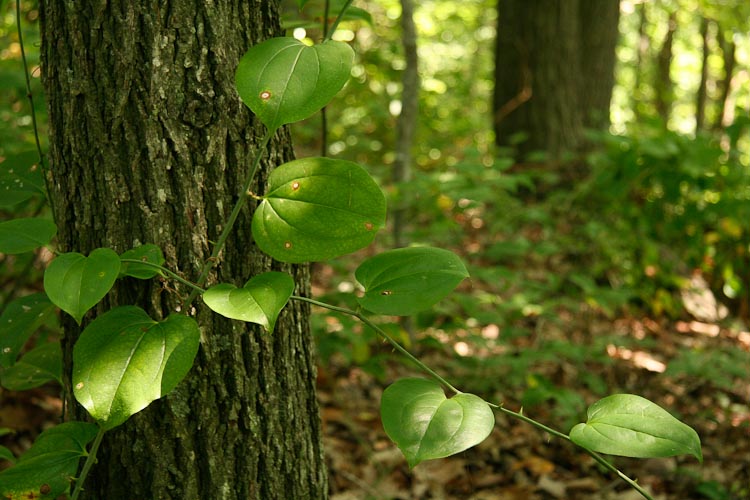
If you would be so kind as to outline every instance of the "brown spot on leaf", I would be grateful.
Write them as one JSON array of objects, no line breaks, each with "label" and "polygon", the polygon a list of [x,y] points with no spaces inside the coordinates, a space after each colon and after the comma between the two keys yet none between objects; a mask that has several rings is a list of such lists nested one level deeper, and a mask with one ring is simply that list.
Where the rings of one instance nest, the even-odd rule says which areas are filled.
[{"label": "brown spot on leaf", "polygon": [[385,290],[381,292],[381,295],[388,296],[392,295],[393,292],[390,290]]},{"label": "brown spot on leaf", "polygon": [[284,248],[286,249],[290,249],[292,247],[292,243],[287,241],[287,242],[284,243]]},{"label": "brown spot on leaf", "polygon": [[265,90],[260,93],[260,98],[263,100],[267,100],[271,98],[271,92],[267,90]]},{"label": "brown spot on leaf", "polygon": [[294,181],[292,184],[292,189],[294,190],[298,190],[300,186],[300,183],[298,181]]},{"label": "brown spot on leaf", "polygon": [[370,222],[365,222],[365,228],[367,231],[371,231],[373,228],[374,227],[372,223]]}]

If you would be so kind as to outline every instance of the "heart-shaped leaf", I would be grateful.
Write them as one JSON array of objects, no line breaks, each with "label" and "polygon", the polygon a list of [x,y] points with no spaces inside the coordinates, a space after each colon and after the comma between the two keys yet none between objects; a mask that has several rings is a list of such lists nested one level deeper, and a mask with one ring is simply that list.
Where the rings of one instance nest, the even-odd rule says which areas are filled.
[{"label": "heart-shaped leaf", "polygon": [[229,318],[259,324],[263,326],[272,333],[279,314],[288,301],[294,290],[294,279],[286,273],[276,272],[268,272],[251,278],[241,289],[229,284],[219,284],[208,289],[203,295],[203,299],[207,306],[217,313]]},{"label": "heart-shaped leaf", "polygon": [[62,373],[62,356],[61,347],[58,342],[49,342],[37,347],[27,353],[11,367],[0,373],[0,378],[2,386],[10,390],[19,391],[26,390],[40,386],[52,380],[61,381]]},{"label": "heart-shaped leaf", "polygon": [[241,99],[270,130],[274,131],[284,124],[296,122],[305,119],[329,103],[348,80],[353,62],[354,51],[346,43],[329,41],[311,47],[293,38],[278,37],[269,39],[250,48],[240,61],[236,73],[236,86]]},{"label": "heart-shaped leaf", "polygon": [[168,393],[185,377],[192,365],[199,345],[200,332],[196,321],[188,316],[172,314],[163,322],[154,321],[142,309],[132,306],[115,308],[96,318],[82,333],[74,348],[73,355],[73,375],[74,395],[103,429],[108,430],[118,426],[134,414]]},{"label": "heart-shaped leaf", "polygon": [[15,155],[9,155],[0,161],[0,207],[11,207],[35,195],[45,193],[44,181],[38,163],[39,157],[37,151],[28,151]]},{"label": "heart-shaped leaf", "polygon": [[385,390],[381,400],[381,417],[385,431],[404,454],[411,468],[423,461],[446,457],[463,451],[483,441],[491,432],[495,423],[494,415],[488,404],[478,396],[462,393],[447,399],[440,385],[432,381],[418,378],[400,379]]},{"label": "heart-shaped leaf", "polygon": [[8,368],[15,362],[19,352],[30,337],[55,311],[55,307],[44,294],[38,293],[19,298],[9,303],[0,318],[0,368]]},{"label": "heart-shaped leaf", "polygon": [[360,265],[355,274],[357,280],[365,289],[365,295],[357,299],[362,307],[375,313],[389,315],[410,315],[429,308],[449,294],[461,281],[469,276],[465,266],[458,256],[447,250],[429,247],[414,247],[387,251],[370,258]]},{"label": "heart-shaped leaf", "polygon": [[95,424],[80,422],[67,422],[46,430],[39,435],[30,449],[20,457],[16,465],[0,472],[0,498],[23,499],[29,498],[40,499],[54,499],[70,491],[71,477],[75,477],[81,457],[86,455],[86,446],[97,434],[98,428]]},{"label": "heart-shaped leaf", "polygon": [[[127,251],[120,255],[120,260],[124,259],[137,260],[161,266],[165,261],[162,251],[156,244],[145,244]],[[128,276],[140,279],[149,279],[162,274],[159,269],[151,266],[130,262],[123,262],[120,271],[120,276]]]},{"label": "heart-shaped leaf", "polygon": [[44,275],[44,288],[50,300],[56,305],[75,318],[79,325],[84,314],[101,300],[111,289],[118,276],[121,264],[119,256],[112,250],[107,248],[98,248],[90,253],[88,258],[78,253],[68,253],[60,255],[49,264]]},{"label": "heart-shaped leaf", "polygon": [[574,443],[594,451],[614,455],[641,458],[666,457],[689,453],[702,462],[702,454],[699,436],[693,429],[678,420],[665,410],[648,400],[637,395],[619,394],[606,397],[593,404],[588,410],[586,423],[577,424],[570,432],[570,438]]},{"label": "heart-shaped leaf", "polygon": [[363,248],[371,243],[376,233],[385,223],[386,200],[378,185],[363,168],[352,162],[322,158],[306,158],[284,164],[272,172],[268,179],[269,191],[253,215],[252,232],[257,244],[263,251],[282,262],[299,262],[327,260]]},{"label": "heart-shaped leaf", "polygon": [[56,232],[56,227],[54,223],[48,219],[36,218],[19,218],[0,223],[0,253],[11,254],[17,254],[27,252],[48,244]]}]

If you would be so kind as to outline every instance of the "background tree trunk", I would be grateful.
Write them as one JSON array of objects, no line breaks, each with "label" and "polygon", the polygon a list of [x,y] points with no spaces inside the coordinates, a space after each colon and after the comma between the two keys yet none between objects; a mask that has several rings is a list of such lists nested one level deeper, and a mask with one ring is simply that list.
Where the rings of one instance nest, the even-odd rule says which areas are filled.
[{"label": "background tree trunk", "polygon": [[[393,169],[393,182],[397,185],[410,181],[411,177],[413,139],[418,119],[420,81],[418,71],[417,33],[414,18],[414,5],[413,0],[401,0],[402,14],[401,13],[402,42],[406,64],[402,77],[401,111],[398,117],[396,132],[396,154]],[[404,233],[406,228],[407,220],[406,209],[399,205],[410,204],[411,200],[403,200],[404,192],[400,190],[398,207],[392,212],[394,244],[396,248],[403,247],[407,245]]]},{"label": "background tree trunk", "polygon": [[[278,7],[276,1],[236,0],[215,3],[193,0],[105,2],[80,0],[41,2],[43,77],[48,101],[50,136],[51,198],[56,210],[60,250],[85,253],[104,245],[121,252],[143,243],[157,243],[165,253],[168,267],[194,281],[237,197],[263,129],[239,100],[234,87],[234,71],[239,58],[250,45],[280,33]],[[106,435],[97,462],[86,488],[86,498],[103,500],[162,499],[325,499],[327,490],[315,389],[315,369],[306,306],[293,302],[280,317],[274,334],[217,316],[197,302],[192,311],[202,328],[202,343],[192,371],[174,392]],[[297,281],[299,294],[308,294],[309,282],[307,267],[281,267],[255,249],[249,231],[252,206],[245,209],[210,280],[241,284],[255,274],[272,269],[290,270]],[[158,319],[178,310],[188,291],[171,283],[143,282],[122,279],[100,308],[121,304],[138,304]],[[269,168],[293,157],[286,130],[273,140],[255,192],[261,192]],[[67,377],[70,373],[72,346],[80,331],[72,321],[66,319],[64,347]],[[83,417],[82,409],[68,400],[68,418]]]},{"label": "background tree trunk", "polygon": [[499,145],[507,144],[514,135],[521,133],[527,137],[518,147],[520,155],[533,151],[546,151],[553,160],[565,151],[574,151],[582,144],[584,127],[589,126],[603,127],[609,124],[609,103],[612,91],[619,4],[618,0],[569,0],[562,2],[555,0],[528,2],[521,0],[499,0],[495,74],[494,117],[496,140]]},{"label": "background tree trunk", "polygon": [[710,53],[709,38],[709,22],[704,16],[701,20],[701,26],[700,30],[702,42],[701,76],[696,95],[696,125],[695,129],[697,133],[705,128],[705,116],[707,97],[707,91],[709,71],[708,62]]},{"label": "background tree trunk", "polygon": [[667,32],[658,54],[656,78],[654,85],[656,95],[655,104],[659,116],[665,124],[668,124],[671,113],[672,100],[674,100],[671,76],[672,48],[677,24],[675,13],[671,13],[669,17]]}]

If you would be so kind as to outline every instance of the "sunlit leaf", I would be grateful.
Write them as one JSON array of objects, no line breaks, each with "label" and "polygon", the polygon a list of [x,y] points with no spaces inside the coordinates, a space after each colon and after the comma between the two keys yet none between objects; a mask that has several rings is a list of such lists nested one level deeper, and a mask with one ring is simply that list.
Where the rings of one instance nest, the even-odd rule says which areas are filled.
[{"label": "sunlit leaf", "polygon": [[[129,259],[138,260],[162,266],[166,261],[161,250],[156,244],[145,244],[127,251],[120,255],[120,259]],[[128,262],[122,262],[120,272],[120,276],[128,276],[140,279],[149,279],[162,274],[160,270],[151,266]]]},{"label": "sunlit leaf", "polygon": [[229,318],[260,324],[266,328],[269,332],[273,332],[274,326],[280,312],[288,301],[294,290],[294,279],[286,273],[276,272],[268,272],[251,278],[241,289],[229,284],[219,284],[208,289],[203,295],[203,299],[207,306],[217,313]]},{"label": "sunlit leaf", "polygon": [[39,218],[19,218],[0,223],[0,253],[11,254],[15,254],[27,252],[43,246],[47,245],[55,234],[57,229],[55,225],[51,220]]},{"label": "sunlit leaf", "polygon": [[364,296],[358,298],[359,303],[366,309],[379,314],[394,315],[411,315],[432,306],[451,292],[461,281],[469,276],[468,271],[459,257],[453,253],[443,249],[428,247],[414,247],[393,250],[381,253],[368,259],[360,265],[355,274],[358,281],[365,289]]},{"label": "sunlit leaf", "polygon": [[372,242],[377,232],[385,223],[385,197],[377,184],[363,168],[351,162],[326,158],[306,158],[284,164],[272,172],[268,180],[268,193],[253,215],[252,230],[256,243],[263,251],[282,262],[298,262],[327,260],[363,248]]},{"label": "sunlit leaf", "polygon": [[303,120],[322,108],[335,96],[348,80],[353,62],[353,50],[346,43],[330,41],[310,47],[291,37],[278,37],[269,39],[250,48],[240,61],[236,73],[236,86],[241,99],[270,130],[275,130],[285,124]]},{"label": "sunlit leaf", "polygon": [[0,318],[0,368],[7,368],[14,363],[21,349],[30,337],[56,310],[45,294],[39,293],[18,298],[9,303]]},{"label": "sunlit leaf", "polygon": [[483,441],[492,431],[495,421],[493,412],[485,401],[475,395],[462,393],[447,399],[440,385],[429,380],[414,378],[400,379],[387,388],[382,395],[381,406],[381,417],[385,431],[404,454],[411,468],[423,461],[450,456],[465,450]]},{"label": "sunlit leaf", "polygon": [[691,454],[702,462],[702,454],[700,440],[695,430],[678,420],[665,410],[646,399],[636,395],[620,394],[606,397],[593,404],[588,410],[586,423],[577,424],[570,432],[570,437],[573,442],[588,449],[602,453],[638,458],[667,457],[684,454]]},{"label": "sunlit leaf", "polygon": [[187,316],[174,314],[161,322],[153,321],[143,309],[132,306],[117,307],[98,317],[84,330],[75,345],[73,353],[73,375],[74,395],[79,402],[104,429],[108,430],[121,424],[131,416],[171,391],[184,377],[192,366],[199,345],[200,331],[195,320]]},{"label": "sunlit leaf", "polygon": [[59,342],[48,342],[30,351],[9,368],[0,373],[0,379],[2,386],[8,389],[18,391],[26,390],[40,386],[52,380],[62,381],[62,354]]},{"label": "sunlit leaf", "polygon": [[98,248],[90,253],[88,257],[78,253],[68,253],[60,255],[51,262],[44,273],[44,288],[50,300],[56,305],[75,318],[79,325],[85,313],[95,305],[109,292],[117,278],[120,270],[120,258],[113,250],[106,248]]},{"label": "sunlit leaf", "polygon": [[98,428],[95,424],[80,422],[67,422],[48,429],[39,435],[30,449],[19,458],[16,465],[0,472],[0,498],[21,499],[54,499],[69,491],[72,480],[78,468],[80,458],[86,455],[86,446],[97,434]]}]

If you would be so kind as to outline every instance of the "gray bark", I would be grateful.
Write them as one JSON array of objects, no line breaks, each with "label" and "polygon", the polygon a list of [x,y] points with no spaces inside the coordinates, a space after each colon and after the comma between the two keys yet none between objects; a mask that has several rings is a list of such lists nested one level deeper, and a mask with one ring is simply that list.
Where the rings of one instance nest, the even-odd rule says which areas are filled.
[{"label": "gray bark", "polygon": [[[169,268],[195,281],[235,202],[263,129],[239,100],[234,87],[234,71],[239,58],[250,45],[280,33],[278,6],[275,1],[130,0],[126,1],[58,0],[41,2],[42,68],[50,121],[51,199],[56,211],[59,250],[85,253],[105,245],[120,253],[144,242],[161,246]],[[247,324],[228,320],[210,312],[198,300],[192,310],[202,330],[202,342],[193,369],[175,391],[106,435],[84,497],[91,499],[325,499],[327,488],[322,452],[308,307],[293,302],[280,317],[273,336]],[[297,281],[297,294],[308,294],[309,276],[307,266],[282,266],[257,251],[250,234],[251,203],[242,213],[209,282],[230,282],[241,286],[250,276],[272,269],[290,271]],[[121,279],[96,312],[115,305],[138,304],[158,320],[177,310],[189,291],[174,284]],[[265,156],[255,192],[261,192],[269,169],[293,158],[288,133],[278,133]],[[65,320],[64,354],[69,395],[72,346],[80,331],[72,321]],[[69,399],[67,418],[83,418],[83,410]]]}]

